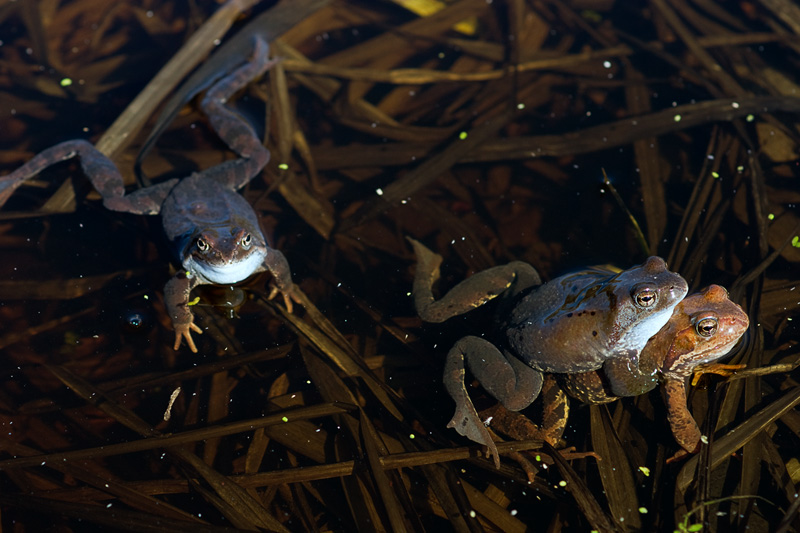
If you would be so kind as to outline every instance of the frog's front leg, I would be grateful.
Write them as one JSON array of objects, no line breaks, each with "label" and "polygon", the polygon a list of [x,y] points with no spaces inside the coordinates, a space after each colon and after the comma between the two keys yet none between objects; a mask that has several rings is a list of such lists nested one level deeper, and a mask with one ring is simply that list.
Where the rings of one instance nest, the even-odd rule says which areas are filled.
[{"label": "frog's front leg", "polygon": [[202,331],[193,321],[193,315],[189,308],[189,297],[192,289],[199,284],[198,277],[185,270],[179,272],[171,279],[167,283],[164,290],[164,296],[168,314],[172,322],[175,333],[174,349],[177,350],[184,339],[192,352],[197,353],[197,349],[191,335],[192,331],[202,335]]},{"label": "frog's front leg", "polygon": [[494,455],[494,463],[499,469],[499,457],[495,446],[488,431],[478,415],[465,387],[465,359],[474,376],[486,390],[507,408],[516,411],[527,407],[538,395],[542,386],[542,374],[525,364],[515,357],[501,353],[492,343],[478,337],[468,336],[459,340],[449,352],[445,363],[444,382],[446,388],[456,404],[456,411],[448,426],[474,441],[487,446],[487,457]]},{"label": "frog's front leg", "polygon": [[288,312],[293,313],[293,302],[302,304],[302,301],[292,280],[290,267],[284,255],[277,249],[268,248],[267,253],[264,260],[263,267],[273,275],[272,287],[268,299],[272,299],[279,293],[281,293]]},{"label": "frog's front leg", "polygon": [[669,423],[676,442],[684,449],[679,451],[673,459],[676,459],[688,453],[695,453],[699,451],[702,434],[696,422],[688,409],[685,381],[684,379],[668,379],[661,385],[667,409]]},{"label": "frog's front leg", "polygon": [[653,361],[648,360],[646,352],[642,358],[620,357],[608,359],[603,364],[602,371],[606,378],[611,394],[616,397],[629,397],[644,394],[654,389],[658,384],[659,379],[658,370]]},{"label": "frog's front leg", "polygon": [[165,198],[177,181],[176,179],[126,195],[122,177],[113,162],[86,140],[71,140],[56,145],[41,152],[25,164],[13,172],[0,178],[0,207],[4,204],[13,192],[26,180],[38,174],[47,167],[78,156],[83,171],[94,187],[102,196],[105,207],[112,210],[138,214],[157,214]]},{"label": "frog's front leg", "polygon": [[432,286],[440,277],[439,267],[443,258],[414,239],[408,238],[414,249],[417,260],[417,264],[413,287],[413,293],[416,311],[422,319],[428,322],[442,322],[454,316],[460,315],[480,306],[502,294],[513,294],[525,288],[540,284],[540,279],[534,268],[529,264],[517,261],[482,271],[459,283],[440,299],[436,301],[432,293]]}]

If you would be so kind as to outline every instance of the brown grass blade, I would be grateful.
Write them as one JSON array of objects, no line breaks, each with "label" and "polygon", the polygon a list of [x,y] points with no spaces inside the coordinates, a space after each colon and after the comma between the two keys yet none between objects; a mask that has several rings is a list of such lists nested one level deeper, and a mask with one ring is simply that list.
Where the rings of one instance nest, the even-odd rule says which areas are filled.
[{"label": "brown grass blade", "polygon": [[[720,439],[716,440],[712,449],[711,469],[717,467],[730,455],[752,439],[767,426],[783,414],[796,406],[800,401],[800,388],[796,387],[780,395],[782,396],[763,408]],[[698,461],[696,456],[689,459],[681,470],[677,480],[677,487],[682,491],[686,491],[694,477]]]},{"label": "brown grass blade", "polygon": [[603,458],[597,464],[611,513],[617,523],[617,527],[623,531],[636,531],[641,530],[642,524],[636,487],[629,460],[624,452],[623,445],[615,429],[605,406],[590,406],[591,426],[591,438],[594,451]]},{"label": "brown grass blade", "polygon": [[[246,491],[226,477],[204,463],[195,455],[181,448],[173,448],[169,452],[196,471],[213,489],[219,498],[210,500],[212,504],[223,502],[217,508],[234,523],[252,530],[257,526],[278,531],[287,531],[277,520],[266,512]],[[61,367],[49,366],[46,368],[57,377],[75,393],[89,403],[94,405],[125,426],[145,436],[154,436],[159,433],[148,424],[126,408],[106,399],[102,393],[74,374]]]},{"label": "brown grass blade", "polygon": [[592,494],[585,482],[565,460],[561,456],[558,451],[545,442],[544,448],[547,453],[552,457],[556,466],[566,482],[565,488],[572,495],[582,512],[593,528],[599,531],[615,532],[619,530],[615,522],[602,508]]}]

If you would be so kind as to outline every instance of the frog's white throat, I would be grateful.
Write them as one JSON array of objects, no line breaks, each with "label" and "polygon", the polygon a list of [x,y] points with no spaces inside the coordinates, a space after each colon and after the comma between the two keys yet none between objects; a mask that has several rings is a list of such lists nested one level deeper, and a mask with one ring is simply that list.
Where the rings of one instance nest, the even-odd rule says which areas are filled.
[{"label": "frog's white throat", "polygon": [[619,339],[617,344],[617,348],[633,350],[637,352],[644,348],[648,340],[661,330],[663,326],[667,324],[672,315],[673,307],[668,307],[652,314],[645,320],[635,327],[629,329],[626,335]]},{"label": "frog's white throat", "polygon": [[214,264],[207,262],[197,260],[193,255],[189,255],[184,261],[183,265],[186,270],[201,278],[203,280],[213,284],[230,284],[239,282],[244,280],[257,271],[261,270],[266,254],[266,250],[255,249],[245,257],[235,261]]}]

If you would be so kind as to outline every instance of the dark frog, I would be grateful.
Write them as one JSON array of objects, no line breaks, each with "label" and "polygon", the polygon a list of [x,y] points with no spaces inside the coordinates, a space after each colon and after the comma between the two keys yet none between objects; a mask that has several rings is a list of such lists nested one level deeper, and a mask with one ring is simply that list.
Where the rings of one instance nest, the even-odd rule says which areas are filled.
[{"label": "dark frog", "polygon": [[[749,319],[741,307],[729,299],[727,291],[722,286],[712,285],[687,297],[676,306],[669,321],[647,344],[640,356],[638,365],[632,368],[625,359],[607,361],[601,370],[559,376],[558,382],[569,395],[586,403],[599,404],[610,402],[625,396],[634,396],[648,392],[660,384],[664,393],[669,423],[676,442],[684,449],[678,455],[698,452],[701,440],[701,433],[687,406],[686,381],[698,366],[711,364],[728,354],[749,327]],[[557,430],[545,433],[544,438],[552,443],[560,437],[566,420],[550,424]],[[552,410],[563,413],[564,420],[568,412],[566,408]]]},{"label": "dark frog", "polygon": [[281,252],[268,246],[252,207],[236,191],[261,172],[269,159],[269,152],[262,144],[249,124],[224,105],[240,89],[266,72],[274,64],[268,58],[266,41],[256,38],[253,57],[207,90],[201,105],[215,131],[240,157],[182,179],[172,179],[125,195],[123,178],[112,162],[88,142],[81,140],[68,141],[49,148],[9,175],[0,178],[0,206],[4,204],[15,189],[26,180],[52,164],[77,156],[86,175],[103,198],[105,206],[111,210],[139,214],[161,214],[164,230],[183,268],[165,286],[166,305],[175,330],[174,349],[178,348],[184,339],[193,352],[197,351],[191,332],[201,333],[189,308],[189,294],[194,287],[204,284],[232,284],[243,280],[256,272],[269,270],[274,276],[271,298],[280,292],[290,313],[293,301],[300,302],[297,290],[292,281],[289,265]]},{"label": "dark frog", "polygon": [[416,310],[424,321],[439,322],[468,311],[496,297],[500,297],[496,318],[498,343],[502,349],[481,337],[469,336],[461,338],[448,353],[443,383],[456,403],[456,413],[448,425],[463,435],[486,446],[499,466],[496,447],[474,408],[464,385],[465,361],[480,384],[507,408],[514,411],[526,408],[540,393],[544,373],[566,374],[599,370],[608,359],[623,360],[637,367],[639,355],[649,339],[667,323],[675,307],[686,295],[688,288],[684,279],[669,270],[661,258],[651,257],[643,264],[618,273],[603,269],[594,268],[560,277],[542,285],[535,268],[525,262],[514,262],[478,273],[459,284],[436,302],[430,287],[438,279],[441,257],[411,239],[418,261],[413,290]]}]

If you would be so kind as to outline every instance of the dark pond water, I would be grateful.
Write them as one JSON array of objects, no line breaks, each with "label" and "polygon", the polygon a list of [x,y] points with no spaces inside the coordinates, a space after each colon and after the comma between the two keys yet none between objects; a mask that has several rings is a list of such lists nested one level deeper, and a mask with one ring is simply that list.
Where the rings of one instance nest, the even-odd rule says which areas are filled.
[{"label": "dark pond water", "polygon": [[[233,106],[265,138],[273,159],[241,192],[258,215],[272,245],[288,257],[294,279],[312,304],[287,315],[279,298],[268,302],[270,275],[261,274],[236,287],[197,290],[198,354],[172,348],[174,336],[164,305],[163,287],[178,266],[157,218],[106,211],[75,161],[55,165],[18,190],[0,212],[0,405],[3,526],[34,530],[53,523],[64,529],[130,529],[159,517],[173,531],[194,517],[218,526],[305,530],[408,529],[579,531],[594,529],[669,530],[704,521],[705,529],[796,530],[797,383],[789,366],[797,359],[798,226],[795,28],[765,4],[492,2],[462,0],[423,24],[396,3],[337,1],[293,28],[273,50],[284,59],[280,69],[236,96]],[[514,260],[529,262],[546,280],[591,265],[630,267],[654,253],[687,279],[691,293],[713,283],[725,286],[750,317],[751,327],[730,360],[766,373],[731,380],[709,375],[689,390],[689,408],[710,442],[695,459],[666,462],[677,450],[659,390],[599,407],[574,403],[562,443],[580,455],[555,465],[545,450],[517,458],[503,454],[503,469],[477,458],[433,453],[473,444],[445,427],[454,409],[441,380],[447,349],[465,334],[490,336],[495,308],[490,305],[441,325],[421,323],[410,299],[415,259],[405,237],[412,236],[443,256],[441,293],[478,271]],[[106,4],[80,0],[57,6],[34,2],[0,7],[0,174],[8,174],[45,148],[76,137],[97,143],[162,66],[215,10],[215,5],[152,2]],[[142,167],[155,182],[190,175],[235,157],[211,130],[195,99],[179,114]],[[112,160],[135,190],[134,159],[156,119],[151,119]],[[86,454],[46,465],[2,463],[8,459],[67,451]],[[141,444],[144,436],[195,431],[178,448]],[[480,409],[496,402],[468,375],[467,388]],[[391,69],[415,69],[413,81],[387,83]],[[266,3],[235,22],[233,34],[269,7]],[[60,184],[71,183],[77,200],[63,205]],[[128,444],[143,447],[104,452],[98,447]],[[231,509],[231,501],[245,501],[258,511]],[[181,388],[167,422],[163,416],[177,387]],[[604,170],[621,201],[603,181]],[[537,419],[537,404],[524,414]]]}]

